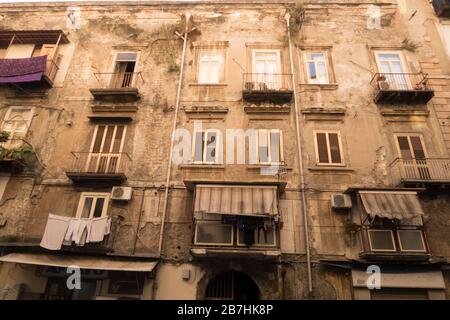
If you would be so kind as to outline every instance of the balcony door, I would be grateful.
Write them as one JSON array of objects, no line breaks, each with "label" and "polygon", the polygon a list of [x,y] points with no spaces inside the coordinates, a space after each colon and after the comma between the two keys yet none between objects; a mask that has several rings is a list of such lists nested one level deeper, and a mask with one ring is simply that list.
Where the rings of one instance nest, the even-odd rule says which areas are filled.
[{"label": "balcony door", "polygon": [[256,82],[256,90],[276,90],[280,89],[281,85],[280,70],[280,50],[253,50],[253,58],[252,56],[253,64],[253,81]]},{"label": "balcony door", "polygon": [[399,52],[376,52],[376,58],[379,72],[386,78],[385,82],[386,82],[388,86],[388,90],[409,90],[411,86],[407,78],[405,65],[403,61],[402,54]]},{"label": "balcony door", "polygon": [[117,173],[119,169],[126,130],[126,125],[97,125],[94,134],[86,167],[86,172],[99,173]]},{"label": "balcony door", "polygon": [[428,180],[431,178],[430,173],[427,162],[427,153],[421,136],[417,135],[398,135],[396,137],[399,154],[403,162],[403,166],[405,173],[408,178],[420,178],[420,180]]},{"label": "balcony door", "polygon": [[115,65],[114,70],[112,77],[111,88],[126,88],[134,86],[134,74],[136,66],[137,54],[136,52],[123,52],[121,53],[117,53]]}]

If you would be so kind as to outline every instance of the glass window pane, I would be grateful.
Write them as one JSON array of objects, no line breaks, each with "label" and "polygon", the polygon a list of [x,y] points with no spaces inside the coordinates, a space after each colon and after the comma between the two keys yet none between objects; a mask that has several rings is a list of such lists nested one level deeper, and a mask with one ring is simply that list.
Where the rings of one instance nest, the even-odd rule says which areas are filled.
[{"label": "glass window pane", "polygon": [[95,206],[94,213],[93,217],[101,217],[102,215],[103,208],[105,203],[105,198],[97,198],[96,201]]},{"label": "glass window pane", "polygon": [[319,62],[316,64],[317,72],[318,83],[323,84],[327,84],[328,82],[327,71],[326,66],[324,62]]},{"label": "glass window pane", "polygon": [[340,153],[339,139],[338,134],[334,133],[330,133],[329,136],[330,151],[331,157],[331,162],[337,164],[341,163],[342,161]]},{"label": "glass window pane", "polygon": [[114,153],[120,152],[120,147],[122,142],[125,126],[121,125],[116,127],[118,128],[117,129],[114,141],[113,150]]},{"label": "glass window pane", "polygon": [[207,133],[206,150],[206,161],[209,162],[214,162],[216,158],[216,153],[217,137],[217,133],[215,132],[209,132]]},{"label": "glass window pane", "polygon": [[411,153],[409,142],[408,138],[404,136],[400,136],[396,139],[398,139],[398,142],[400,151],[401,155],[400,153],[401,158],[406,159],[412,159],[413,157]]},{"label": "glass window pane", "polygon": [[392,236],[392,232],[388,230],[370,230],[369,233],[372,250],[383,251],[394,251],[395,249],[395,245],[393,242]]},{"label": "glass window pane", "polygon": [[114,132],[115,126],[107,126],[107,130],[105,139],[104,144],[102,150],[102,152],[107,153],[109,153],[111,148],[112,140]]},{"label": "glass window pane", "polygon": [[308,63],[309,75],[310,79],[312,80],[317,78],[316,67],[314,62],[310,62]]},{"label": "glass window pane", "polygon": [[424,150],[420,137],[416,136],[412,136],[411,138],[410,136],[411,143],[414,153],[415,158],[418,159],[425,159],[425,154]]},{"label": "glass window pane", "polygon": [[269,156],[268,139],[268,135],[267,131],[261,129],[258,133],[258,150],[259,162],[264,163],[270,162],[269,161]]},{"label": "glass window pane", "polygon": [[195,144],[194,157],[194,161],[198,162],[202,162],[203,160],[203,139],[204,133],[202,132],[196,132],[195,139]]},{"label": "glass window pane", "polygon": [[82,210],[80,218],[89,218],[90,216],[90,212],[92,207],[93,201],[94,199],[91,197],[86,197],[84,201],[83,210]]},{"label": "glass window pane", "polygon": [[196,226],[197,230],[196,237],[196,243],[207,244],[232,244],[232,226],[223,224],[203,223],[197,223]]},{"label": "glass window pane", "polygon": [[[275,229],[273,228],[269,230],[265,230],[264,228],[258,228],[258,229],[254,231],[255,235],[255,241],[254,245],[266,245],[270,246],[275,245]],[[239,229],[239,245],[244,245],[244,231],[241,229]]]},{"label": "glass window pane", "polygon": [[279,163],[281,160],[280,149],[281,151],[280,144],[280,133],[275,131],[270,133],[270,137],[271,149],[270,147],[271,155],[270,153],[272,163]]},{"label": "glass window pane", "polygon": [[425,247],[424,243],[422,239],[422,235],[421,231],[415,230],[399,230],[398,232],[400,243],[401,241],[401,246],[403,251],[425,251]]},{"label": "glass window pane", "polygon": [[100,150],[101,144],[102,142],[105,129],[105,126],[103,125],[99,126],[98,125],[97,133],[95,138],[93,147],[92,152],[99,152]]},{"label": "glass window pane", "polygon": [[328,152],[326,134],[324,133],[317,133],[317,145],[318,153],[319,163],[329,163]]}]

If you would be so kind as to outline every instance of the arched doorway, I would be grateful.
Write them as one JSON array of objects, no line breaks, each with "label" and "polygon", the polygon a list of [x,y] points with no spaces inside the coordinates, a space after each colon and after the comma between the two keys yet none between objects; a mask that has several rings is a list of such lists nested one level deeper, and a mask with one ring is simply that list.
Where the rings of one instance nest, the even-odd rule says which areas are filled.
[{"label": "arched doorway", "polygon": [[221,300],[260,300],[260,292],[258,287],[254,281],[247,275],[243,273],[234,271],[227,271],[219,274],[208,283],[205,293],[205,299],[212,300],[220,299]]}]

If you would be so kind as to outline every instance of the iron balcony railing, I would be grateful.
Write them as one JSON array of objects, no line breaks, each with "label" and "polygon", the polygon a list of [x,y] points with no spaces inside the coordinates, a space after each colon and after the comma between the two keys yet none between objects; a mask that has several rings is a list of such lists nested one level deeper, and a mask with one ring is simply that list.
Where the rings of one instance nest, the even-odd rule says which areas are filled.
[{"label": "iron balcony railing", "polygon": [[450,158],[437,158],[415,159],[406,159],[398,158],[390,165],[393,179],[397,182],[406,182],[410,181],[419,182],[450,182]]},{"label": "iron balcony railing", "polygon": [[145,83],[141,72],[117,72],[113,73],[93,73],[101,88],[110,89],[133,88],[138,87],[141,83]]},{"label": "iron balcony railing", "polygon": [[127,153],[123,152],[100,153],[96,152],[71,152],[74,157],[72,165],[68,171],[76,173],[95,174],[124,174],[126,171],[131,161],[130,157]]},{"label": "iron balcony railing", "polygon": [[432,90],[427,83],[428,79],[427,74],[419,73],[376,73],[372,79],[371,84],[379,91],[427,91]]},{"label": "iron balcony railing", "polygon": [[243,90],[249,92],[289,92],[293,90],[292,74],[268,73],[243,73]]},{"label": "iron balcony railing", "polygon": [[450,16],[450,0],[432,0],[432,4],[435,10],[437,16],[441,16],[439,17],[446,16]]}]

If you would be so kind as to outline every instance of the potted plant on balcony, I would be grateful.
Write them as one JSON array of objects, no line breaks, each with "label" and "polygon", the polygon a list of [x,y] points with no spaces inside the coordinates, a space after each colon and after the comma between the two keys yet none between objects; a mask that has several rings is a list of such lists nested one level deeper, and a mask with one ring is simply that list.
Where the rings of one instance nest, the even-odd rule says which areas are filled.
[{"label": "potted plant on balcony", "polygon": [[19,171],[24,168],[26,164],[26,160],[29,156],[33,154],[33,150],[29,147],[23,146],[16,148],[8,149],[0,146],[0,168],[7,171]]},{"label": "potted plant on balcony", "polygon": [[9,139],[9,133],[5,131],[0,131],[0,143],[5,142]]}]

